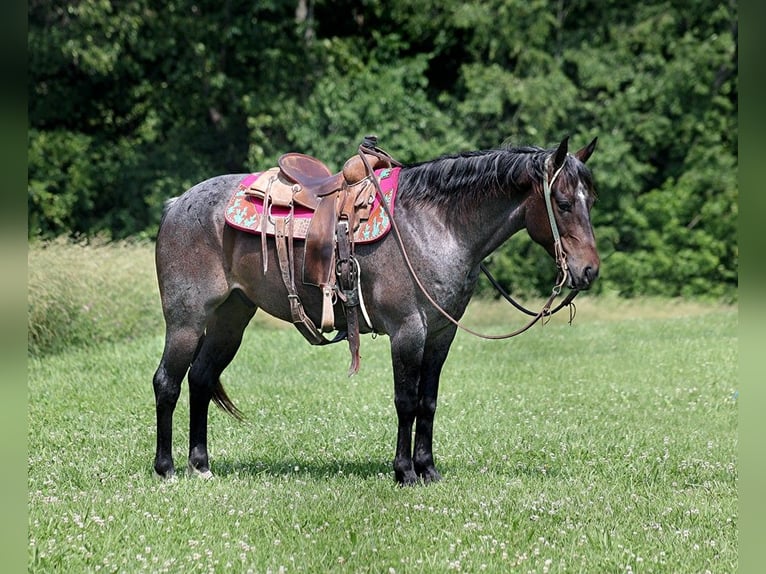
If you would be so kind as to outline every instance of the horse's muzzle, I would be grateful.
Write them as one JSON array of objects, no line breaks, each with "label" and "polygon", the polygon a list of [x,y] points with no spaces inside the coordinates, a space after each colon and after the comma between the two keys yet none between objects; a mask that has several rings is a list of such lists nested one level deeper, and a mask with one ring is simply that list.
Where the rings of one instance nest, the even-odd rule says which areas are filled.
[{"label": "horse's muzzle", "polygon": [[599,274],[599,266],[597,265],[587,265],[580,270],[574,270],[570,265],[568,287],[572,289],[583,290],[587,290],[597,278]]}]

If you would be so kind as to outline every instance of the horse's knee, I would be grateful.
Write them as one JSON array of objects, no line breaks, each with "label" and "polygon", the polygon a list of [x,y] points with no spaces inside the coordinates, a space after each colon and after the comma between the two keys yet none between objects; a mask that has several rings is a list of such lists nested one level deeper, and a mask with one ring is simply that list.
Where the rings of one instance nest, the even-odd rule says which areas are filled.
[{"label": "horse's knee", "polygon": [[395,392],[394,403],[396,411],[399,416],[410,416],[414,417],[418,408],[418,404],[417,397],[413,394],[409,393]]},{"label": "horse's knee", "polygon": [[437,408],[437,403],[436,399],[423,399],[419,402],[418,409],[418,417],[425,417],[433,419]]},{"label": "horse's knee", "polygon": [[153,387],[157,406],[166,406],[174,408],[180,395],[181,381],[169,375],[163,363],[158,368],[153,378]]}]

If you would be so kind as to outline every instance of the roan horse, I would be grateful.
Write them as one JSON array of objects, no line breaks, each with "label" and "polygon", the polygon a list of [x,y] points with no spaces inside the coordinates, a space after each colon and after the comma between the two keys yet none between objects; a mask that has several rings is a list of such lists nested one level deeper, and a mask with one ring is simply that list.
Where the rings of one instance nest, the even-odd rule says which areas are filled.
[{"label": "roan horse", "polygon": [[[595,149],[596,141],[569,155],[567,138],[555,148],[522,147],[460,153],[401,168],[394,220],[398,233],[389,233],[377,242],[357,245],[355,252],[360,271],[360,288],[372,328],[362,324],[360,332],[386,334],[390,339],[398,430],[394,463],[395,480],[403,485],[440,480],[432,450],[433,425],[441,371],[458,326],[444,314],[460,319],[475,289],[482,260],[522,228],[554,258],[560,250],[568,268],[566,279],[569,289],[587,290],[599,273],[600,262],[589,215],[595,196],[592,176],[585,164]],[[246,173],[217,176],[198,184],[168,203],[156,241],[156,265],[166,328],[164,352],[153,379],[157,422],[155,473],[165,479],[175,475],[172,454],[172,418],[184,377],[188,372],[190,407],[188,473],[211,478],[207,442],[208,408],[211,400],[230,414],[239,415],[218,379],[238,351],[244,330],[258,308],[278,318],[291,321],[290,305],[273,247],[265,252],[273,259],[264,273],[260,235],[242,232],[224,223],[224,209]],[[323,298],[316,287],[300,285],[296,287],[309,317],[318,322]],[[346,328],[343,312],[337,312],[336,330]],[[303,244],[294,242],[298,260]],[[557,227],[561,241],[554,241]]]}]

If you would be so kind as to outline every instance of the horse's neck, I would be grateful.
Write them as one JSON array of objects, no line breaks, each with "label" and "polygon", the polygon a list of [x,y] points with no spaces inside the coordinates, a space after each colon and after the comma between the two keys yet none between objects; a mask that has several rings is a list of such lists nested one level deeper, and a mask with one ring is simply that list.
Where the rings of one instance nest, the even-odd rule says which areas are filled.
[{"label": "horse's neck", "polygon": [[486,201],[471,217],[471,226],[475,231],[474,247],[480,262],[499,247],[513,235],[525,227],[525,216],[522,199],[518,197],[502,198]]},{"label": "horse's neck", "polygon": [[476,266],[510,237],[524,227],[524,213],[521,199],[490,198],[478,203],[473,208],[461,212],[453,208],[447,209],[423,208],[409,209],[406,217],[409,227],[420,230],[417,234],[421,245],[426,251],[440,256],[445,266]]}]

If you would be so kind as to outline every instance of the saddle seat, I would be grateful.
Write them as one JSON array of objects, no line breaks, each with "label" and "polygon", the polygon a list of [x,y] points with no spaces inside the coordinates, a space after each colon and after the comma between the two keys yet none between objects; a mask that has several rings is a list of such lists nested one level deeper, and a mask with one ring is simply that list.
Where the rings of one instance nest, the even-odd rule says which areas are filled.
[{"label": "saddle seat", "polygon": [[278,161],[279,166],[286,177],[295,182],[305,189],[310,196],[323,197],[332,193],[341,188],[345,180],[343,173],[332,174],[329,168],[317,158],[300,153],[292,153],[282,154]]},{"label": "saddle seat", "polygon": [[[361,154],[354,155],[345,162],[342,171],[334,174],[322,161],[312,156],[295,152],[282,154],[278,161],[281,174],[288,180],[296,183],[300,187],[294,190],[294,200],[300,204],[315,210],[319,198],[327,196],[346,187],[352,187],[361,182],[369,175],[365,161],[361,158]],[[373,170],[390,165],[388,161],[381,159],[378,155],[364,154],[367,163]]]}]

